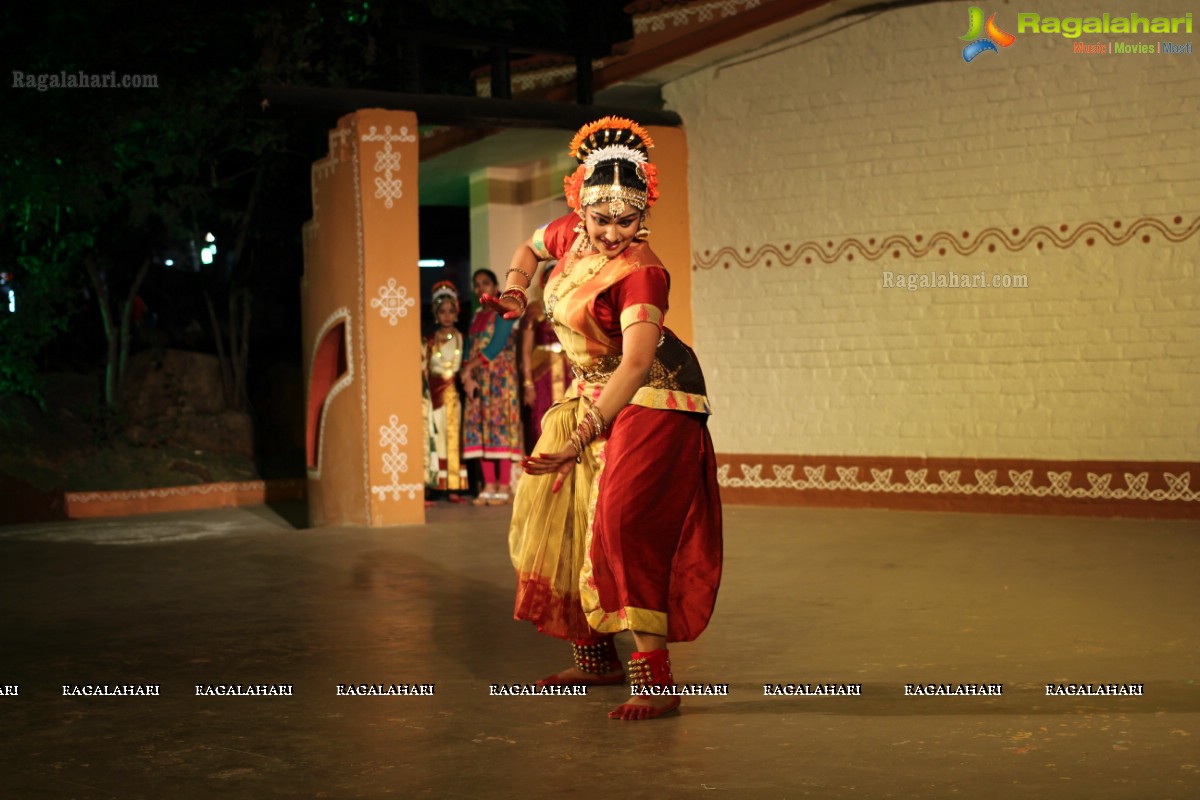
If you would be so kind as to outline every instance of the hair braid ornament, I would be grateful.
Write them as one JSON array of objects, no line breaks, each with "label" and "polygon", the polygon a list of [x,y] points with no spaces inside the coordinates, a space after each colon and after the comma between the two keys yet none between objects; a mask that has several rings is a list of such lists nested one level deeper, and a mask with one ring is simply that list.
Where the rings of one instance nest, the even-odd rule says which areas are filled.
[{"label": "hair braid ornament", "polygon": [[[629,119],[612,116],[607,116],[583,126],[571,141],[569,154],[580,162],[575,171],[564,179],[564,191],[569,207],[580,213],[584,207],[608,200],[613,215],[622,214],[627,204],[644,211],[655,203],[659,197],[657,169],[648,159],[648,150],[654,146],[653,140],[643,127]],[[590,183],[598,167],[610,165],[613,171],[611,182]],[[627,178],[622,183],[622,171]]]}]

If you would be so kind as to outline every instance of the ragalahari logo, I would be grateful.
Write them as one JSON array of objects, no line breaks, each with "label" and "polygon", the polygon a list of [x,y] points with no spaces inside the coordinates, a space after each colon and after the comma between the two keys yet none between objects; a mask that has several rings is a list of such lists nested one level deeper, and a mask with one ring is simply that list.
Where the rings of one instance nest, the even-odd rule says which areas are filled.
[{"label": "ragalahari logo", "polygon": [[977,56],[984,52],[999,52],[997,46],[1007,48],[1015,41],[1015,37],[999,28],[996,24],[994,12],[984,24],[984,15],[981,9],[977,7],[970,7],[969,12],[969,29],[967,33],[959,38],[970,43],[963,48],[963,55],[964,61],[969,63]]}]

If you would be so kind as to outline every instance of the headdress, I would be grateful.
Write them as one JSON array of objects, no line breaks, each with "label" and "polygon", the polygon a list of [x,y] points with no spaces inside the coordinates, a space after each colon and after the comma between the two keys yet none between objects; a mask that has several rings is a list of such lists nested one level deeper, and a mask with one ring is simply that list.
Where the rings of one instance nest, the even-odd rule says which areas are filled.
[{"label": "headdress", "polygon": [[568,205],[581,214],[584,207],[607,201],[611,215],[618,216],[625,212],[627,205],[644,211],[658,199],[656,167],[648,161],[647,151],[655,145],[649,134],[643,127],[628,119],[608,116],[588,124],[579,130],[571,142],[570,155],[580,162],[573,174],[564,179],[564,189]]},{"label": "headdress", "polygon": [[456,313],[459,309],[459,299],[457,290],[453,282],[446,280],[435,283],[432,289],[431,300],[431,304],[435,310],[441,301],[448,298],[452,302]]}]

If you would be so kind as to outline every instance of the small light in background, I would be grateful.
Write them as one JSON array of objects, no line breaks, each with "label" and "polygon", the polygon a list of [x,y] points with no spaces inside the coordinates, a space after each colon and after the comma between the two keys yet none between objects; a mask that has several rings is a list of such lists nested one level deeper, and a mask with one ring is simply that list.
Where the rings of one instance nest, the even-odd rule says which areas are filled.
[{"label": "small light in background", "polygon": [[8,304],[8,311],[11,313],[15,313],[16,306],[15,305],[15,291],[11,289],[7,290]]},{"label": "small light in background", "polygon": [[215,257],[217,250],[215,235],[210,232],[205,235],[205,240],[209,244],[201,249],[199,254],[202,264],[206,265],[210,265],[214,263]]},{"label": "small light in background", "polygon": [[418,268],[441,268],[445,266],[445,262],[444,259],[418,259]]},{"label": "small light in background", "polygon": [[175,263],[173,259],[167,259],[164,260],[164,265],[168,267],[173,267]]}]

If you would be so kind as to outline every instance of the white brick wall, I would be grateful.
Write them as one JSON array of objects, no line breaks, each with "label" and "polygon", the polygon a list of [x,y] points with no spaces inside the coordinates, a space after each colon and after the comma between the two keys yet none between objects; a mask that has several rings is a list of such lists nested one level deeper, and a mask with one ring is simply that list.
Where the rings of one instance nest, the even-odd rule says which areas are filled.
[{"label": "white brick wall", "polygon": [[[1175,243],[1144,224],[1127,243],[1114,245],[1093,229],[1068,248],[1027,238],[1038,225],[1065,239],[1087,223],[1098,223],[1111,238],[1126,237],[1140,218],[1156,218],[1177,236],[1200,217],[1200,56],[1074,55],[1070,40],[1054,35],[1019,34],[1013,47],[963,63],[961,50],[970,2],[900,8],[802,45],[787,40],[665,86],[667,104],[682,115],[689,138],[693,249],[699,263],[728,246],[739,255],[693,273],[697,344],[717,410],[711,425],[719,452],[1069,459],[1190,460],[1200,456],[1200,286],[1195,265],[1200,233]],[[1028,276],[1026,289],[883,289],[883,271]],[[970,245],[988,228],[998,229],[970,254],[912,256],[901,246],[869,259],[889,236],[922,248],[941,230]],[[830,252],[850,239],[863,243],[832,264],[801,258],[790,268],[759,248],[815,242]],[[1062,16],[1098,15],[1096,4],[1061,0],[1050,13]],[[1173,0],[1142,7],[1141,14],[1182,16],[1194,6]],[[999,26],[1016,35],[1016,9],[997,7]],[[1081,40],[1149,41],[1170,36],[1091,36]],[[1029,244],[1011,252],[998,237]]]}]

